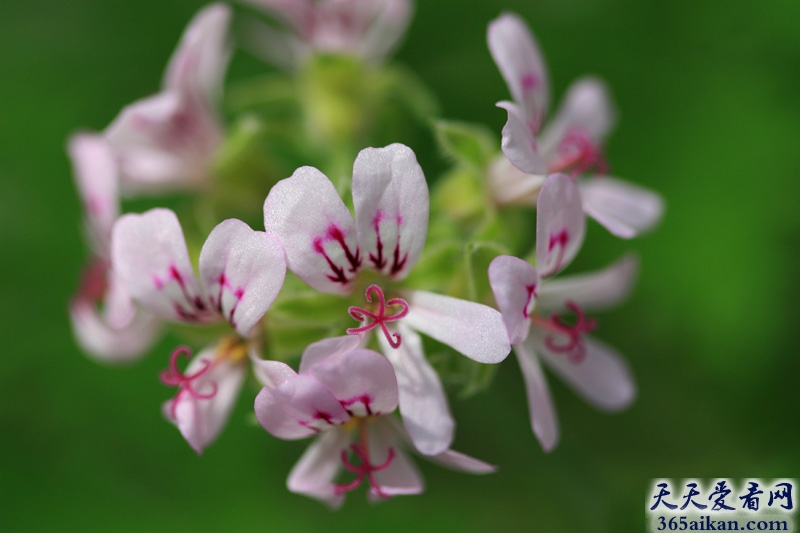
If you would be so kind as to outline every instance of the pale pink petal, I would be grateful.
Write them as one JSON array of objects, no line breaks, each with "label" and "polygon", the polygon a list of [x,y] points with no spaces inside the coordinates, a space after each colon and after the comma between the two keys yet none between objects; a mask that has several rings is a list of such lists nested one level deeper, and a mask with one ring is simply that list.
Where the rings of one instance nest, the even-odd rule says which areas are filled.
[{"label": "pale pink petal", "polygon": [[616,121],[616,113],[606,86],[601,80],[589,76],[578,80],[570,86],[564,100],[545,130],[542,134],[540,146],[542,156],[549,160],[557,155],[557,149],[566,136],[572,133],[584,135],[595,143],[602,143]]},{"label": "pale pink petal", "polygon": [[546,175],[536,175],[524,173],[511,163],[506,156],[500,155],[490,166],[488,172],[488,183],[493,197],[499,205],[521,205],[536,206],[539,192],[545,180]]},{"label": "pale pink petal", "polygon": [[532,338],[515,347],[515,351],[525,383],[531,426],[534,434],[537,438],[545,452],[549,452],[553,450],[559,441],[560,433],[558,421],[549,388],[536,354],[533,339]]},{"label": "pale pink petal", "polygon": [[566,302],[571,301],[576,303],[585,311],[589,311],[609,308],[625,300],[630,293],[636,281],[639,261],[637,257],[629,254],[624,256],[604,269],[590,273],[556,278],[543,283],[540,288],[538,305],[540,313],[544,315],[567,310]]},{"label": "pale pink petal", "polygon": [[538,153],[538,146],[534,131],[530,123],[519,106],[510,102],[499,102],[497,106],[506,110],[509,118],[503,128],[501,146],[503,153],[516,168],[527,174],[543,175],[547,173],[547,166]]},{"label": "pale pink petal", "polygon": [[297,374],[290,366],[282,362],[262,359],[251,353],[250,357],[254,374],[260,383],[265,387],[274,388],[295,377]]},{"label": "pale pink petal", "polygon": [[106,323],[113,328],[121,329],[130,324],[138,313],[150,314],[137,308],[119,276],[113,269],[109,268],[106,273],[107,281],[107,287],[103,302],[103,317]]},{"label": "pale pink petal", "polygon": [[492,261],[489,267],[488,274],[491,288],[505,324],[511,345],[515,345],[521,342],[527,337],[530,326],[530,316],[535,305],[539,287],[539,277],[535,268],[525,261],[512,256],[499,256]]},{"label": "pale pink petal", "polygon": [[[371,464],[376,465],[383,464],[389,456],[391,448],[394,457],[385,469],[375,472],[374,478],[381,492],[386,496],[416,494],[422,493],[424,486],[423,480],[418,470],[402,448],[404,440],[393,423],[390,416],[378,418],[368,428],[369,455]],[[377,491],[376,487],[371,487],[369,494],[371,500],[376,501],[382,498]]]},{"label": "pale pink petal", "polygon": [[259,8],[281,20],[288,25],[300,31],[312,17],[314,9],[313,0],[243,0],[247,3]]},{"label": "pale pink petal", "polygon": [[226,4],[216,3],[207,6],[197,13],[187,27],[176,50],[171,58],[166,71],[163,85],[166,90],[175,90],[188,95],[193,98],[201,98],[209,103],[217,98],[220,91],[231,52],[227,37],[228,28],[232,14],[231,8]]},{"label": "pale pink petal", "polygon": [[499,363],[511,352],[508,335],[501,313],[485,305],[423,291],[412,291],[408,293],[409,314],[402,320],[406,326],[446,344],[465,356],[482,363]]},{"label": "pale pink petal", "polygon": [[180,223],[172,210],[157,208],[142,214],[128,214],[121,217],[114,226],[112,241],[112,262],[114,270],[133,299],[151,312],[163,318],[181,321],[202,323],[215,320],[217,316],[211,309],[197,282],[189,257]]},{"label": "pale pink petal", "polygon": [[394,370],[391,363],[383,356],[371,350],[357,349],[329,357],[308,368],[307,372],[327,387],[352,416],[364,417],[390,413],[396,409],[398,402],[398,388]]},{"label": "pale pink petal", "polygon": [[543,123],[549,104],[549,81],[542,56],[532,34],[523,20],[513,13],[504,13],[489,24],[487,35],[488,46],[492,56],[507,84],[514,101],[522,107],[527,120],[532,123],[533,131],[537,132]]},{"label": "pale pink petal", "polygon": [[573,259],[581,247],[585,233],[585,219],[579,191],[574,179],[562,174],[551,174],[546,180],[540,192],[537,206],[536,267],[542,277],[549,277],[564,269]]},{"label": "pale pink petal", "polygon": [[273,28],[257,20],[251,19],[244,22],[242,26],[243,34],[243,45],[246,50],[263,61],[285,69],[290,69],[298,65],[309,53],[308,46],[289,32]]},{"label": "pale pink petal", "polygon": [[552,352],[545,344],[546,333],[534,328],[532,335],[535,339],[536,353],[568,384],[589,403],[602,410],[609,411],[617,411],[628,407],[636,397],[636,386],[627,364],[613,348],[589,337],[584,337],[586,350],[584,359],[577,363],[572,362],[565,354]]},{"label": "pale pink petal", "polygon": [[402,339],[400,347],[396,349],[390,346],[383,335],[378,336],[382,351],[394,366],[399,390],[399,406],[404,425],[415,447],[422,453],[428,455],[440,453],[449,448],[453,438],[454,423],[443,387],[437,374],[425,357],[421,339],[417,334],[400,322],[397,327]]},{"label": "pale pink petal", "polygon": [[579,185],[584,211],[608,229],[612,234],[624,238],[632,238],[653,228],[661,219],[664,209],[664,204],[660,195],[653,191],[625,181],[603,176],[580,181]]},{"label": "pale pink petal", "polygon": [[110,252],[109,247],[112,226],[119,215],[118,168],[109,146],[101,135],[85,133],[71,135],[68,142],[67,151],[72,163],[74,179],[82,201],[85,221],[92,248],[97,255],[107,258]]},{"label": "pale pink petal", "polygon": [[264,429],[276,437],[289,440],[307,437],[348,421],[350,416],[331,392],[315,378],[307,375],[299,374],[274,388],[264,387],[255,398],[255,412],[258,420]]},{"label": "pale pink petal", "polygon": [[367,266],[396,279],[404,279],[420,256],[426,240],[429,210],[429,195],[424,175],[412,150],[402,144],[393,144],[384,148],[368,148],[361,151],[354,162],[352,189],[358,232],[358,241]]},{"label": "pale pink petal", "polygon": [[327,504],[333,509],[340,507],[344,500],[344,495],[336,495],[334,488],[334,481],[337,474],[342,468],[341,453],[347,449],[350,442],[350,437],[348,432],[340,428],[335,428],[322,434],[310,445],[290,473],[287,482],[287,486],[290,491],[318,499]]},{"label": "pale pink petal", "polygon": [[284,282],[286,266],[283,249],[277,239],[263,232],[254,231],[245,223],[235,219],[229,219],[216,226],[209,236],[201,251],[199,261],[199,274],[209,301],[243,337],[249,337],[254,326],[259,322],[276,298]]},{"label": "pale pink petal", "polygon": [[394,50],[405,33],[412,17],[413,5],[410,0],[367,0],[376,4],[377,13],[358,44],[358,55],[373,62],[379,62],[383,60]]},{"label": "pale pink petal", "polygon": [[440,465],[456,470],[473,474],[487,474],[497,472],[497,467],[461,453],[453,450],[448,450],[443,453],[426,457],[430,460]]},{"label": "pale pink petal", "polygon": [[290,177],[279,182],[272,188],[264,204],[265,229],[279,239],[284,248],[289,269],[310,286],[325,293],[348,293],[362,263],[361,253],[358,247],[355,222],[330,181],[324,174],[312,167],[301,167]]},{"label": "pale pink petal", "polygon": [[187,392],[179,392],[177,396],[164,404],[164,412],[171,421],[175,423],[183,436],[194,450],[199,454],[218,437],[227,422],[233,408],[246,375],[246,366],[240,362],[232,362],[222,359],[215,359],[215,347],[202,350],[190,363],[185,373],[189,375],[199,371],[208,361],[211,365],[210,369],[192,382],[192,388],[200,394],[208,394],[215,390],[212,398],[199,398]]},{"label": "pale pink petal", "polygon": [[356,349],[361,343],[362,339],[357,335],[347,335],[343,336],[328,338],[316,342],[309,345],[303,352],[299,368],[299,373],[307,373],[309,368],[314,365],[329,357],[335,356]]}]

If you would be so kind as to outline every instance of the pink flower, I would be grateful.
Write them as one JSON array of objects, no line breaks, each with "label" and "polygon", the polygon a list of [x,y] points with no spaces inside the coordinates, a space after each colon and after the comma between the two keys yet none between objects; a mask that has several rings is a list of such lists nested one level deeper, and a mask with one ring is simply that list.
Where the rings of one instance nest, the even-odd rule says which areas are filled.
[{"label": "pink flower", "polygon": [[191,446],[199,453],[218,435],[229,415],[245,375],[247,355],[253,345],[251,340],[258,332],[257,325],[277,296],[285,277],[285,260],[280,242],[265,233],[251,230],[245,223],[234,219],[223,221],[211,232],[199,255],[199,280],[191,264],[180,224],[174,213],[167,209],[153,209],[141,215],[127,214],[119,219],[113,229],[112,260],[115,271],[131,296],[139,305],[162,319],[200,325],[228,321],[238,335],[224,337],[217,343],[202,351],[193,359],[185,373],[177,369],[177,358],[189,350],[181,347],[172,354],[169,369],[161,375],[163,383],[180,388],[175,398],[165,405],[165,413],[178,427]]},{"label": "pink flower", "polygon": [[283,22],[290,31],[286,32],[258,23],[251,24],[251,41],[256,52],[272,63],[286,67],[291,67],[300,63],[313,52],[350,54],[374,62],[380,62],[395,48],[405,32],[412,14],[413,6],[410,0],[246,0],[251,4],[259,8]]},{"label": "pink flower", "polygon": [[226,4],[213,4],[200,11],[190,23],[168,65],[160,93],[136,102],[125,108],[106,130],[106,137],[120,163],[124,190],[131,193],[156,192],[173,189],[202,187],[208,184],[211,176],[211,162],[222,137],[222,127],[215,109],[230,54],[226,40],[231,11]]},{"label": "pink flower", "polygon": [[614,349],[586,335],[595,328],[595,320],[586,317],[585,311],[613,306],[627,295],[633,283],[637,263],[633,258],[626,257],[602,271],[558,280],[547,279],[566,266],[578,251],[585,224],[575,182],[565,175],[550,175],[542,187],[537,209],[536,267],[520,259],[510,256],[499,256],[491,262],[488,273],[491,287],[500,310],[525,380],[532,428],[545,451],[553,450],[559,440],[559,429],[548,387],[539,363],[543,361],[590,403],[603,410],[613,411],[627,407],[635,398],[636,388],[627,366]]},{"label": "pink flower", "polygon": [[[398,386],[392,365],[378,353],[353,346],[353,337],[323,340],[310,346],[302,358],[299,375],[283,363],[272,361],[256,361],[257,373],[266,384],[255,400],[256,417],[267,432],[281,439],[295,439],[319,435],[290,473],[287,484],[291,491],[317,498],[335,508],[343,503],[345,493],[354,489],[365,481],[369,483],[369,497],[374,500],[401,494],[417,494],[423,491],[422,478],[404,451],[411,445],[408,435],[392,414],[398,404]],[[493,466],[451,450],[447,449],[427,458],[449,467],[473,473],[488,473],[496,470]],[[345,469],[349,471],[339,484],[335,481]]]},{"label": "pink flower", "polygon": [[663,203],[659,195],[642,187],[607,176],[608,166],[602,151],[602,143],[616,121],[616,114],[605,86],[600,80],[589,77],[579,79],[569,88],[563,103],[545,127],[550,98],[549,81],[544,61],[532,35],[523,21],[513,13],[505,13],[490,23],[487,36],[490,51],[507,84],[514,101],[497,103],[508,112],[508,119],[502,133],[502,151],[517,170],[501,160],[489,172],[496,199],[503,203],[533,203],[546,175],[561,172],[577,177],[591,171],[597,174],[596,179],[579,180],[583,210],[618,237],[630,238],[650,229],[661,219]]},{"label": "pink flower", "polygon": [[[329,180],[318,169],[303,167],[273,187],[264,204],[265,228],[283,242],[289,269],[310,286],[324,292],[342,294],[365,290],[366,308],[351,306],[350,313],[362,326],[350,330],[358,336],[370,329],[383,332],[378,338],[386,355],[394,364],[400,386],[400,409],[407,429],[416,446],[422,453],[435,454],[447,449],[452,441],[454,426],[441,383],[425,357],[417,332],[427,335],[482,363],[496,363],[504,359],[510,350],[500,314],[488,306],[427,292],[398,288],[422,253],[427,231],[429,200],[425,178],[413,152],[406,146],[394,144],[384,148],[369,148],[361,151],[354,164],[352,186],[355,220]],[[359,285],[359,273],[365,268],[381,274],[383,281],[364,287]]]}]

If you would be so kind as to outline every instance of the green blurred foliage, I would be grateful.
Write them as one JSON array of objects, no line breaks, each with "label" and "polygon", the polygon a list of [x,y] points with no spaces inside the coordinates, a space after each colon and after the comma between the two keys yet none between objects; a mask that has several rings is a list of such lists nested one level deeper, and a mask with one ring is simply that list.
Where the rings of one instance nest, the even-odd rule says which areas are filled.
[{"label": "green blurred foliage", "polygon": [[[199,459],[158,412],[170,392],[156,380],[175,339],[165,339],[144,362],[125,368],[105,368],[85,358],[72,342],[66,310],[84,259],[77,202],[63,145],[68,134],[80,128],[102,130],[123,106],[157,90],[163,69],[184,26],[202,2],[191,0],[102,1],[6,0],[0,4],[0,229],[4,363],[0,368],[0,531],[495,531],[641,531],[650,477],[800,477],[796,384],[800,370],[795,322],[800,316],[800,219],[795,205],[800,193],[800,156],[796,146],[800,129],[800,3],[789,0],[744,1],[522,0],[418,0],[416,17],[396,59],[436,92],[444,119],[484,124],[498,133],[506,117],[493,103],[509,96],[485,46],[485,25],[504,8],[526,17],[547,57],[556,102],[572,79],[589,72],[603,77],[611,87],[622,118],[606,152],[615,174],[661,191],[669,206],[663,226],[633,243],[618,241],[591,222],[585,248],[570,270],[575,272],[606,265],[628,249],[639,250],[643,267],[637,290],[627,305],[601,316],[600,336],[627,356],[641,390],[637,402],[627,412],[611,415],[595,412],[556,379],[550,380],[562,427],[562,443],[545,456],[531,434],[521,378],[513,357],[499,366],[493,387],[464,401],[451,396],[458,427],[455,448],[500,465],[499,473],[479,479],[420,463],[428,484],[427,493],[372,506],[357,492],[337,514],[284,488],[285,476],[308,443],[277,441],[250,422],[255,387],[246,390],[223,436]],[[449,164],[428,136],[410,141],[430,179],[439,175]],[[229,83],[275,72],[240,52],[230,69]],[[242,141],[261,142],[240,123]]]}]

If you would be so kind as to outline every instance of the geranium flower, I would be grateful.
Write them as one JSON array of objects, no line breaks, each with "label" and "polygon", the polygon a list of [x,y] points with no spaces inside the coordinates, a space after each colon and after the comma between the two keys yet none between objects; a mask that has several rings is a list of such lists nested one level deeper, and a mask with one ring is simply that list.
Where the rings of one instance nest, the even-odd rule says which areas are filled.
[{"label": "geranium flower", "polygon": [[250,35],[254,50],[270,62],[285,67],[298,65],[313,52],[350,54],[372,62],[381,62],[395,48],[405,32],[411,18],[413,6],[410,0],[245,0],[250,4],[256,6],[285,24],[289,32],[274,29],[261,23],[252,22]]},{"label": "geranium flower", "polygon": [[608,165],[603,155],[602,143],[616,121],[616,114],[604,83],[593,77],[583,77],[572,84],[560,108],[545,127],[550,97],[549,81],[544,62],[531,32],[516,14],[505,13],[490,23],[487,35],[489,49],[508,87],[514,101],[498,103],[509,115],[502,132],[502,151],[518,171],[503,161],[498,161],[490,170],[489,177],[496,199],[503,203],[536,203],[536,193],[549,173],[565,173],[578,177],[592,170],[596,174],[593,178],[579,181],[583,210],[618,237],[630,238],[651,228],[659,221],[663,211],[663,203],[659,195],[645,188],[607,176]]},{"label": "geranium flower", "polygon": [[539,363],[543,361],[591,404],[601,409],[611,411],[623,409],[634,400],[636,388],[627,366],[614,349],[588,336],[596,325],[594,320],[586,317],[585,311],[613,306],[627,295],[633,283],[637,263],[633,258],[626,257],[602,271],[555,280],[548,279],[566,266],[578,252],[585,222],[574,181],[565,175],[550,175],[542,187],[537,209],[536,267],[520,259],[510,256],[499,256],[491,262],[488,273],[491,287],[500,310],[525,380],[532,428],[545,451],[553,450],[559,440],[559,429],[548,387]]},{"label": "geranium flower", "polygon": [[[386,499],[397,494],[417,494],[423,491],[422,478],[404,450],[412,445],[405,431],[392,414],[398,403],[398,386],[392,365],[379,353],[355,347],[351,337],[324,340],[314,344],[304,353],[299,374],[283,363],[272,361],[256,361],[257,374],[266,384],[254,401],[256,415],[263,428],[276,437],[289,440],[319,435],[290,473],[287,484],[291,491],[317,498],[335,508],[343,503],[345,494],[366,481],[370,486],[368,494],[371,500]],[[495,467],[457,452],[448,449],[426,458],[455,469],[478,474],[494,472]],[[355,479],[335,483],[344,470],[350,471]]]},{"label": "geranium flower", "polygon": [[[420,256],[426,239],[429,205],[428,191],[424,176],[413,152],[406,146],[394,144],[384,148],[369,148],[361,151],[354,164],[352,186],[355,220],[327,177],[315,168],[303,167],[273,187],[264,204],[265,228],[283,242],[289,269],[310,286],[324,292],[342,294],[365,291],[366,308],[351,306],[349,312],[361,325],[348,331],[356,336],[380,328],[379,340],[386,355],[394,364],[400,386],[400,410],[407,429],[416,446],[422,453],[435,454],[447,449],[452,441],[454,426],[440,380],[424,356],[420,340],[413,332],[423,333],[482,363],[496,363],[504,359],[510,351],[501,316],[488,306],[422,291],[408,290],[400,286]],[[381,283],[359,284],[359,273],[366,269],[381,275]]]},{"label": "geranium flower", "polygon": [[160,93],[136,102],[125,108],[106,130],[106,136],[120,163],[124,191],[133,193],[160,192],[170,189],[193,188],[206,186],[211,176],[211,163],[222,136],[222,127],[216,111],[216,106],[230,54],[227,38],[227,30],[231,16],[230,7],[224,4],[212,4],[200,11],[190,23],[168,65]]},{"label": "geranium flower", "polygon": [[277,296],[285,278],[285,260],[280,242],[265,233],[254,231],[241,221],[230,218],[216,226],[204,244],[199,257],[199,281],[192,267],[181,227],[176,215],[168,209],[154,209],[142,214],[127,214],[118,220],[113,229],[112,254],[113,267],[133,299],[150,312],[166,320],[203,325],[227,321],[235,330],[236,334],[225,336],[215,344],[203,350],[190,362],[185,373],[177,368],[177,358],[189,351],[180,347],[171,356],[169,369],[161,375],[163,383],[180,388],[177,395],[165,405],[165,415],[175,423],[190,445],[199,453],[218,435],[229,415],[246,373],[247,356],[259,331],[257,325]]},{"label": "geranium flower", "polygon": [[118,180],[118,169],[112,153],[102,136],[88,133],[78,133],[69,138],[67,150],[73,165],[73,173],[82,204],[84,231],[91,255],[88,267],[84,271],[81,286],[69,305],[71,324],[77,342],[86,353],[101,362],[116,363],[132,361],[146,352],[160,333],[159,321],[152,315],[136,308],[110,264],[110,250],[111,228],[119,215]]}]

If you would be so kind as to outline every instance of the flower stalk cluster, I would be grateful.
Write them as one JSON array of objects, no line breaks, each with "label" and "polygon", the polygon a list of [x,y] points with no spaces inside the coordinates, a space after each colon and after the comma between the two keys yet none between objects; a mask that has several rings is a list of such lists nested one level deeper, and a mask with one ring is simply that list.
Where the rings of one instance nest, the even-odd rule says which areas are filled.
[{"label": "flower stalk cluster", "polygon": [[[484,475],[496,467],[450,449],[456,433],[447,390],[460,385],[466,395],[490,386],[493,367],[515,351],[527,389],[532,429],[546,452],[556,447],[560,432],[541,361],[597,408],[612,411],[627,407],[637,394],[630,370],[616,351],[588,335],[598,327],[590,312],[619,303],[631,290],[638,262],[631,254],[599,272],[560,277],[582,247],[588,214],[619,237],[631,238],[654,227],[662,213],[658,194],[612,177],[602,147],[615,116],[605,86],[593,77],[577,81],[552,119],[548,120],[549,88],[544,62],[529,30],[517,15],[504,14],[489,24],[488,45],[514,100],[498,104],[508,115],[501,142],[476,125],[434,120],[440,147],[453,158],[452,171],[430,182],[408,144],[380,142],[400,133],[431,123],[435,100],[414,77],[385,62],[411,20],[410,0],[249,0],[248,4],[273,18],[270,25],[248,15],[245,44],[286,69],[286,73],[230,86],[226,99],[234,117],[223,121],[220,100],[230,49],[232,8],[222,3],[206,7],[191,21],[168,65],[160,93],[127,106],[103,133],[76,133],[67,144],[81,201],[90,260],[69,310],[76,340],[93,358],[106,363],[129,363],[146,354],[168,329],[185,340],[165,358],[161,381],[177,390],[162,412],[198,454],[219,437],[239,396],[253,397],[256,418],[267,433],[282,439],[316,438],[289,475],[288,488],[338,508],[348,493],[363,485],[375,501],[423,491],[423,481],[407,452],[457,470]],[[178,208],[122,214],[123,201],[134,196],[177,193]],[[536,217],[535,232],[509,214],[512,205],[527,205]]]}]

